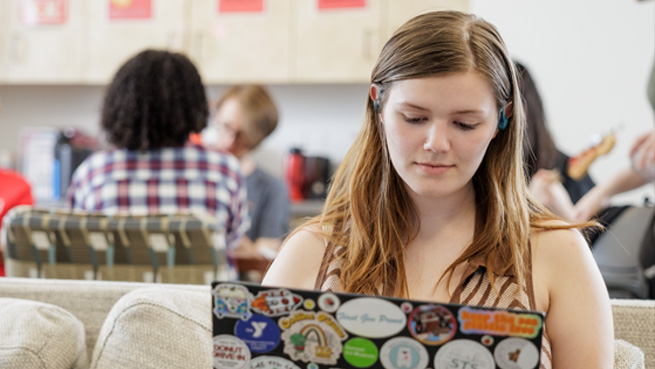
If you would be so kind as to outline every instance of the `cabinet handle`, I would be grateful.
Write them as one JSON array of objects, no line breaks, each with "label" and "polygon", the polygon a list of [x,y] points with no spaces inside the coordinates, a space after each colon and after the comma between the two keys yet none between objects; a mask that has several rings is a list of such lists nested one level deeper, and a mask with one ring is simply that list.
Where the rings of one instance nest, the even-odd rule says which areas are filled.
[{"label": "cabinet handle", "polygon": [[14,33],[12,37],[11,44],[11,51],[12,59],[16,62],[21,62],[25,61],[26,57],[26,48],[24,38],[18,33]]}]

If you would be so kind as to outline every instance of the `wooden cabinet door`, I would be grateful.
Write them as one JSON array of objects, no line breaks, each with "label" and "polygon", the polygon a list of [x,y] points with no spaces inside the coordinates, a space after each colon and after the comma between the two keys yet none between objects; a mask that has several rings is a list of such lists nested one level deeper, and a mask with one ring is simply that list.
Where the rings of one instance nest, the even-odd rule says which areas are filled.
[{"label": "wooden cabinet door", "polygon": [[44,16],[36,17],[37,9],[28,7],[37,2],[24,2],[20,0],[2,0],[2,15],[2,54],[0,58],[4,60],[4,83],[19,84],[68,84],[81,82],[83,61],[84,5],[89,2],[82,0],[70,0],[62,3],[66,6],[62,8],[56,7],[47,9],[40,14],[50,14],[50,19],[62,19],[54,24],[45,24]]},{"label": "wooden cabinet door", "polygon": [[219,12],[219,0],[195,0],[191,9],[190,36],[190,55],[201,71],[205,84],[257,83],[285,83],[289,81],[290,52],[291,0],[265,0],[263,12],[237,12],[229,13]]},{"label": "wooden cabinet door", "polygon": [[86,14],[87,18],[85,52],[87,62],[84,74],[85,82],[91,84],[105,84],[109,83],[120,66],[131,57],[139,52],[149,48],[182,52],[185,48],[187,12],[191,2],[183,0],[151,0],[150,18],[134,18],[110,19],[110,0],[84,0],[88,8]]},{"label": "wooden cabinet door", "polygon": [[367,0],[365,7],[361,8],[330,10],[318,10],[317,0],[294,0],[294,20],[295,24],[293,38],[294,51],[293,66],[293,82],[335,83],[368,82],[372,68],[382,46],[380,27],[382,14],[381,9],[382,1]]},{"label": "wooden cabinet door", "polygon": [[401,25],[414,16],[428,11],[437,10],[456,10],[465,12],[468,11],[469,4],[469,0],[404,0],[400,1],[392,0],[386,0],[385,26],[383,32],[383,37],[386,42]]}]

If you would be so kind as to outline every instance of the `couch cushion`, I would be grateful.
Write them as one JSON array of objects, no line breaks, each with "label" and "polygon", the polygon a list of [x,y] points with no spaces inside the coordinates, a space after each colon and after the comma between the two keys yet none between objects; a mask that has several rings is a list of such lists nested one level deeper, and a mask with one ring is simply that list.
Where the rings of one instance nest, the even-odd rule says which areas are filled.
[{"label": "couch cushion", "polygon": [[613,299],[612,304],[615,339],[624,340],[638,347],[644,352],[645,368],[655,368],[655,341],[654,337],[655,317],[655,300],[629,300]]},{"label": "couch cushion", "polygon": [[614,343],[614,369],[644,369],[644,354],[641,349],[623,340],[617,339]]},{"label": "couch cushion", "polygon": [[85,333],[83,324],[72,314],[60,307],[45,303],[27,300],[11,298],[0,298],[0,362],[3,368],[18,368],[29,369],[33,368],[54,369],[80,369],[89,367],[85,343]]},{"label": "couch cushion", "polygon": [[211,297],[208,293],[152,287],[135,290],[124,295],[114,306],[107,317],[102,327],[93,352],[91,367],[95,369],[114,368],[137,368],[141,369],[152,368],[211,368]]}]

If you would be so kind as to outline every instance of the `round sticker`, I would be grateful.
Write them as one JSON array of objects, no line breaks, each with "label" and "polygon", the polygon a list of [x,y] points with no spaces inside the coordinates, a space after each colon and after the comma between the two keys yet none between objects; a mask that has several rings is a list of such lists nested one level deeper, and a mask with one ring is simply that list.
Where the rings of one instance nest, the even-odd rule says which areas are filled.
[{"label": "round sticker", "polygon": [[266,353],[272,351],[280,343],[280,334],[281,334],[276,322],[269,318],[258,314],[253,314],[248,321],[239,320],[236,324],[234,330],[235,335],[244,342],[252,352],[261,353]]},{"label": "round sticker", "polygon": [[342,355],[347,362],[353,366],[359,368],[367,368],[374,364],[378,358],[378,347],[371,341],[364,338],[352,338],[344,344]]},{"label": "round sticker", "polygon": [[484,346],[476,341],[465,339],[459,339],[447,343],[437,351],[434,360],[434,364],[435,368],[465,368],[488,369],[495,369],[495,365],[494,358],[489,350]]},{"label": "round sticker", "polygon": [[245,343],[238,338],[230,335],[221,335],[213,337],[212,360],[214,368],[221,369],[238,369],[245,368],[249,363],[251,356],[250,351]]},{"label": "round sticker", "polygon": [[493,337],[488,335],[483,335],[481,339],[481,343],[486,346],[490,346],[493,345],[494,341]]},{"label": "round sticker", "polygon": [[500,342],[497,346],[494,352],[494,356],[501,369],[532,369],[537,366],[539,359],[539,351],[533,343],[523,338],[507,338]]},{"label": "round sticker", "polygon": [[270,356],[259,356],[251,360],[249,365],[249,369],[302,369],[295,364],[291,361],[283,358]]},{"label": "round sticker", "polygon": [[314,300],[310,299],[306,299],[303,305],[305,309],[309,310],[313,310],[315,306],[315,304]]},{"label": "round sticker", "polygon": [[338,309],[340,305],[340,301],[337,296],[333,294],[328,292],[329,293],[323,293],[318,299],[318,304],[321,309],[327,312],[333,313]]},{"label": "round sticker", "polygon": [[401,305],[401,309],[404,313],[408,314],[412,311],[413,307],[413,305],[409,302],[403,302]]},{"label": "round sticker", "polygon": [[440,345],[448,341],[454,336],[456,329],[456,321],[454,315],[445,307],[438,305],[423,305],[414,309],[410,315],[408,321],[408,328],[413,337],[428,345]]},{"label": "round sticker", "polygon": [[380,351],[380,361],[385,369],[422,369],[426,368],[429,360],[427,351],[423,345],[412,339],[405,337],[397,337],[391,339],[384,343]]}]

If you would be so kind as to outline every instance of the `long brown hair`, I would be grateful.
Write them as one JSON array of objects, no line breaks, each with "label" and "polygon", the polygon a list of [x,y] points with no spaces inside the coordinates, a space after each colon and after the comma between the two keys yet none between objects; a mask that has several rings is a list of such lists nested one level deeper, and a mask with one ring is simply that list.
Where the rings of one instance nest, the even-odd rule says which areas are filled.
[{"label": "long brown hair", "polygon": [[[371,82],[386,90],[396,81],[464,72],[474,70],[488,79],[494,91],[498,109],[513,101],[512,111],[507,128],[496,135],[473,179],[477,206],[474,239],[459,258],[450,265],[444,275],[452,276],[455,266],[474,257],[485,258],[490,279],[511,271],[523,282],[530,260],[528,244],[531,227],[556,218],[531,200],[527,192],[523,163],[523,139],[525,120],[515,69],[502,39],[493,25],[472,15],[451,11],[428,12],[415,17],[400,27],[385,45],[372,72]],[[335,175],[322,214],[305,224],[321,233],[330,244],[343,246],[340,285],[347,292],[378,294],[381,282],[392,295],[407,297],[408,291],[404,265],[405,245],[416,236],[418,215],[401,178],[392,168],[384,132],[372,101],[368,98],[364,125]]]}]

